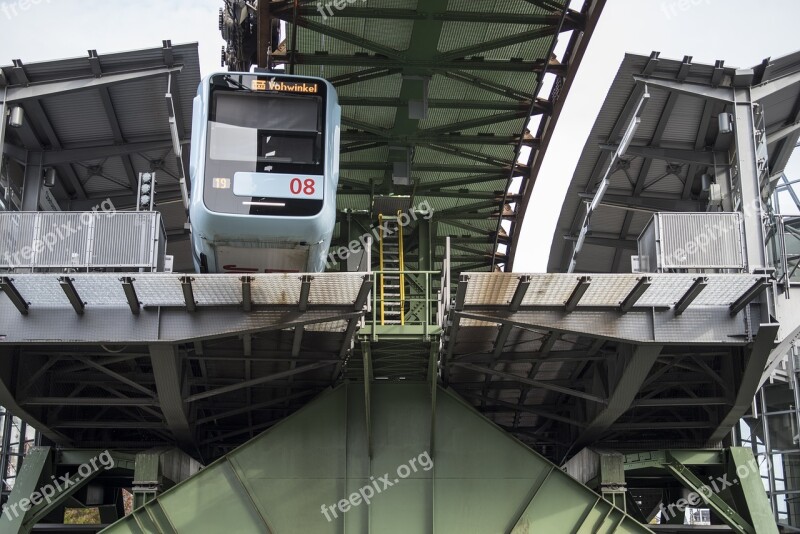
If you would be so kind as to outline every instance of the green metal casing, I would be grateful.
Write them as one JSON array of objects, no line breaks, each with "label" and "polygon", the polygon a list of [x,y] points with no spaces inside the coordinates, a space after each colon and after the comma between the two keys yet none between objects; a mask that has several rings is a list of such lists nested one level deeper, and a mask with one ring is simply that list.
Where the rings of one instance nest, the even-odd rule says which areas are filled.
[{"label": "green metal casing", "polygon": [[[356,533],[477,533],[594,532],[645,533],[646,529],[555,466],[494,426],[453,394],[441,389],[436,396],[435,451],[428,450],[431,443],[431,392],[428,385],[419,383],[379,383],[372,383],[370,405],[373,453],[370,459],[363,384],[348,383],[326,393],[295,414],[105,530],[107,534],[156,532],[201,534],[226,532],[299,534]],[[369,506],[363,503],[327,521],[321,507],[333,505],[377,481],[387,473],[393,485],[376,494]],[[402,480],[397,468],[409,466],[414,458],[418,468]]]}]

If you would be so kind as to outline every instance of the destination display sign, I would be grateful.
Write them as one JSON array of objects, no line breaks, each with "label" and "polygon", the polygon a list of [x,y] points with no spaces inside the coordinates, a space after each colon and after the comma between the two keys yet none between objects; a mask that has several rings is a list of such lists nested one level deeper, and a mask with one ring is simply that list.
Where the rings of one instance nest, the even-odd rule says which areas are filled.
[{"label": "destination display sign", "polygon": [[275,91],[292,93],[313,94],[319,94],[319,86],[317,83],[299,82],[292,82],[269,80],[261,80],[257,79],[252,81],[251,88],[255,91]]}]

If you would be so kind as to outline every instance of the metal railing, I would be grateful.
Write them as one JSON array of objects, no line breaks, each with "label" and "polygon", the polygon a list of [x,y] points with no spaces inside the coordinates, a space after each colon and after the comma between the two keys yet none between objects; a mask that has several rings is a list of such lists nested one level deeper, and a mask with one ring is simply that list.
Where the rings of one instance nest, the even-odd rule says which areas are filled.
[{"label": "metal railing", "polygon": [[800,216],[772,215],[767,234],[767,248],[772,264],[776,270],[776,280],[780,283],[800,283]]},{"label": "metal railing", "polygon": [[744,271],[746,267],[741,213],[735,212],[724,212],[722,213],[655,213],[641,233],[637,241],[640,264],[643,272],[683,272],[687,270],[714,271]]},{"label": "metal railing", "polygon": [[[420,283],[414,283],[414,287],[403,292],[401,313],[403,314],[403,323],[398,325],[382,325],[381,311],[390,300],[381,293],[380,285],[384,271],[373,271],[373,279],[371,317],[367,321],[372,328],[373,333],[378,331],[381,326],[391,327],[399,334],[405,331],[415,334],[420,334],[426,337],[431,334],[441,326],[445,305],[445,297],[440,289],[434,294],[435,287],[433,282],[437,278],[441,278],[443,283],[443,275],[441,271],[387,271],[393,275],[402,275],[407,281],[416,280]],[[398,297],[394,296],[391,301],[396,304]]]},{"label": "metal railing", "polygon": [[110,212],[91,211],[87,212],[0,212],[0,270],[16,272],[113,270],[118,271],[163,271],[166,242],[166,237],[159,212]]}]

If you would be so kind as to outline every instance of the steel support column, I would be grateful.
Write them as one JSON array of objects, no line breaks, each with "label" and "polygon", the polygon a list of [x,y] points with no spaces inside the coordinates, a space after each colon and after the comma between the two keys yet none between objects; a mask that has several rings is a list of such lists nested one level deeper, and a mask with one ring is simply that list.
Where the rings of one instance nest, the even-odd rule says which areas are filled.
[{"label": "steel support column", "polygon": [[180,357],[173,345],[155,344],[149,347],[150,357],[161,409],[168,426],[174,438],[181,447],[188,449],[194,446],[194,436],[188,420],[183,394],[183,375]]},{"label": "steel support column", "polygon": [[38,211],[39,201],[40,196],[43,186],[43,170],[41,155],[29,154],[25,169],[23,188],[21,211]]},{"label": "steel support column", "polygon": [[757,160],[757,146],[755,137],[756,127],[750,90],[735,90],[734,113],[735,123],[734,131],[739,173],[738,178],[741,197],[741,209],[743,213],[744,234],[748,269],[752,272],[757,269],[767,268],[764,248],[765,242],[762,218],[763,214],[763,204],[761,195],[760,176]]},{"label": "steel support column", "polygon": [[363,340],[361,344],[363,364],[364,396],[367,445],[368,456],[371,460],[373,454],[372,421],[371,412],[371,388],[373,377],[371,346],[369,340]]},{"label": "steel support column", "polygon": [[2,175],[4,156],[6,147],[5,140],[5,135],[7,122],[8,106],[6,102],[6,97],[7,89],[3,88],[4,96],[2,101],[0,101],[0,177]]},{"label": "steel support column", "polygon": [[597,411],[594,417],[580,435],[573,446],[573,450],[578,450],[598,439],[611,425],[631,407],[644,382],[662,350],[662,346],[656,345],[647,345],[634,348],[630,345],[621,345],[618,357],[618,368],[621,372],[615,386],[608,399],[608,404]]},{"label": "steel support column", "polygon": [[[776,523],[771,508],[769,500],[764,498],[765,492],[760,473],[758,463],[754,457],[751,449],[740,447],[730,447],[727,461],[727,471],[731,479],[738,480],[734,497],[738,508],[747,514],[750,518],[751,523],[758,534],[768,534],[777,533]],[[747,472],[745,476],[740,475]]]},{"label": "steel support column", "polygon": [[[697,502],[705,502],[717,515],[722,520],[735,532],[741,534],[756,534],[757,532],[750,523],[739,514],[717,493],[703,481],[694,474],[689,468],[667,453],[667,460],[664,466],[672,475],[686,487],[690,489],[698,496]],[[766,534],[770,531],[763,531]],[[777,532],[776,528],[773,532]]]},{"label": "steel support column", "polygon": [[40,481],[49,476],[51,460],[51,447],[38,447],[29,451],[16,478],[14,487],[5,506],[0,522],[2,532],[10,534],[25,534],[30,533],[34,524],[30,522],[31,510],[23,504],[30,504],[30,497],[40,486]]},{"label": "steel support column", "polygon": [[778,333],[779,325],[771,323],[760,325],[758,332],[750,350],[746,361],[743,365],[739,388],[733,405],[720,421],[716,429],[708,439],[709,446],[717,442],[729,434],[730,430],[747,411],[750,407],[759,385],[760,380]]}]

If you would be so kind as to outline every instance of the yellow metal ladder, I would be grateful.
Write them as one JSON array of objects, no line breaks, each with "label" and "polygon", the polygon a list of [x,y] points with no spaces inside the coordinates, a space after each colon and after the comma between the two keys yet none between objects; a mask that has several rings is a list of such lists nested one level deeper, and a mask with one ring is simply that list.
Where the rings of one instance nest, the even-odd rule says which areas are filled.
[{"label": "yellow metal ladder", "polygon": [[380,240],[379,245],[380,267],[380,311],[381,325],[405,325],[405,283],[403,245],[403,229],[398,222],[400,211],[396,217],[379,215]]}]

